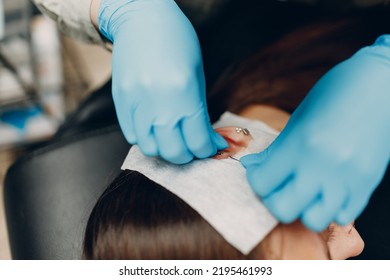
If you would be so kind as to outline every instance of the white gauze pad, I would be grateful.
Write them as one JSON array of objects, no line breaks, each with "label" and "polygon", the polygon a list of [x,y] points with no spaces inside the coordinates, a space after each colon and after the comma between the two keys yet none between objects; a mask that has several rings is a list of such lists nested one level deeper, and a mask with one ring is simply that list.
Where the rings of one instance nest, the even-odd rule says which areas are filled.
[{"label": "white gauze pad", "polygon": [[[137,171],[159,184],[183,200],[202,216],[225,240],[245,255],[250,253],[279,222],[271,215],[253,191],[247,181],[245,168],[237,161],[231,158],[219,160],[211,159],[195,160],[187,165],[177,165],[171,164],[159,158],[144,156],[137,146],[133,146],[130,151],[122,166],[123,170],[132,170]],[[247,154],[263,151],[276,137],[279,133],[262,122],[248,119],[226,112],[214,126],[214,128],[232,126],[247,128],[254,139],[246,150],[235,156],[236,159]]]}]

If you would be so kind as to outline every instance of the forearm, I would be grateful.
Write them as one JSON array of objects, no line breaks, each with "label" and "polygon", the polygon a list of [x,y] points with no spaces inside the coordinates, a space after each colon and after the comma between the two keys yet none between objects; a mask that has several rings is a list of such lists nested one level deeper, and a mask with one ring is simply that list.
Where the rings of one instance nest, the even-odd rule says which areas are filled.
[{"label": "forearm", "polygon": [[93,24],[91,20],[91,8],[92,0],[33,0],[37,7],[45,14],[54,20],[55,20],[60,30],[65,34],[74,38],[82,40],[91,43],[99,44],[103,45],[105,43],[97,29]]}]

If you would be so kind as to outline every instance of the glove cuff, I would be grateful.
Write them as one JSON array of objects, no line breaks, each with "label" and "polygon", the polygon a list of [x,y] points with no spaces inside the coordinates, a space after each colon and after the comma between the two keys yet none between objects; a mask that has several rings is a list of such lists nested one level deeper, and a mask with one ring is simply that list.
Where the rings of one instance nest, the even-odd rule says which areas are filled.
[{"label": "glove cuff", "polygon": [[123,7],[128,4],[132,2],[134,2],[134,0],[102,0],[101,3],[98,14],[98,22],[99,30],[103,36],[113,43],[114,39],[113,32],[112,28],[114,24],[111,22],[114,15]]}]

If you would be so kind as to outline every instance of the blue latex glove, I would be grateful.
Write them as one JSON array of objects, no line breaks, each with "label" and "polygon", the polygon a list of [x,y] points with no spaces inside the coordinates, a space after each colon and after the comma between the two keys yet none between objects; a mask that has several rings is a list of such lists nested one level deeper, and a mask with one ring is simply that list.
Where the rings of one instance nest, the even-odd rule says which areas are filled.
[{"label": "blue latex glove", "polygon": [[129,143],[139,145],[144,154],[151,156],[159,156],[175,164],[183,164],[189,162],[194,158],[206,158],[227,147],[226,141],[212,129],[207,110],[205,92],[205,82],[200,45],[196,34],[191,24],[173,0],[102,0],[99,12],[98,22],[101,33],[109,40],[113,42],[113,97],[119,122],[124,135]]},{"label": "blue latex glove", "polygon": [[390,35],[379,37],[374,45],[363,49],[349,59],[341,63],[328,72],[315,86],[293,114],[289,122],[276,140],[263,153],[252,155],[242,158],[241,162],[246,167],[248,180],[256,193],[262,198],[266,206],[275,217],[285,224],[299,218],[309,228],[315,231],[323,231],[333,220],[342,226],[355,219],[365,208],[371,195],[383,177],[390,159]]}]

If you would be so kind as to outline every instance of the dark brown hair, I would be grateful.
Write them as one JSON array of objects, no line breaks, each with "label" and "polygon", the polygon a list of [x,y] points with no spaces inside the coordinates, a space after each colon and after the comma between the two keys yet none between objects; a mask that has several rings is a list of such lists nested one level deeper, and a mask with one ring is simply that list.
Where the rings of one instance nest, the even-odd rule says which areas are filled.
[{"label": "dark brown hair", "polygon": [[245,256],[229,244],[194,210],[183,201],[159,185],[137,172],[128,170],[121,173],[101,196],[91,214],[86,230],[84,244],[84,258],[89,259],[263,259],[257,249],[250,256]]},{"label": "dark brown hair", "polygon": [[321,19],[311,24],[300,27],[283,36],[246,60],[236,63],[230,67],[222,74],[209,94],[208,105],[212,108],[211,119],[216,120],[220,114],[227,110],[239,114],[247,105],[259,104],[270,105],[292,113],[317,81],[331,68],[342,61],[350,57],[361,48],[372,44],[377,37],[389,31],[388,25],[389,9],[382,8],[372,10],[362,14],[336,18]]}]

